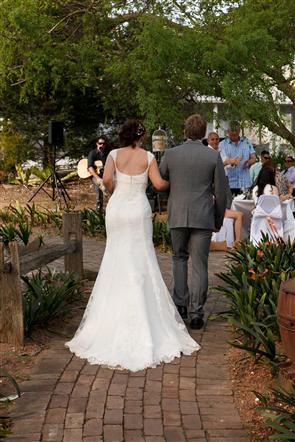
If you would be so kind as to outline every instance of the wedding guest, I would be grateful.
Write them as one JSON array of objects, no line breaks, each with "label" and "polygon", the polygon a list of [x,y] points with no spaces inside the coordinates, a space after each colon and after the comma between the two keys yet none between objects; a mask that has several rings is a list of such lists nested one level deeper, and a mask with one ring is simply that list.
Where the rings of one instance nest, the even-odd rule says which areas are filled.
[{"label": "wedding guest", "polygon": [[295,172],[294,159],[292,156],[288,155],[285,159],[285,169],[282,173],[284,177],[285,176],[292,185],[293,189],[292,194],[295,198]]},{"label": "wedding guest", "polygon": [[240,137],[240,124],[234,121],[229,124],[228,133],[228,137],[223,140],[220,144],[220,152],[225,166],[230,166],[227,170],[230,188],[233,196],[235,196],[243,192],[243,190],[249,188],[251,185],[251,181],[249,169],[251,165],[255,163],[256,157],[254,149],[249,140],[245,137]]},{"label": "wedding guest", "polygon": [[103,212],[103,193],[101,189],[102,180],[103,172],[103,167],[98,169],[95,163],[97,161],[101,161],[103,165],[105,164],[109,151],[107,148],[107,140],[105,136],[99,136],[95,142],[96,147],[89,152],[88,157],[88,171],[93,176],[92,180],[95,188],[96,196],[96,208],[99,212]]},{"label": "wedding guest", "polygon": [[255,182],[262,167],[262,166],[265,162],[270,160],[270,155],[268,151],[267,150],[263,150],[260,155],[260,161],[257,162],[253,164],[250,168],[250,176],[252,184],[255,183]]},{"label": "wedding guest", "polygon": [[293,197],[292,192],[293,194],[293,187],[291,183],[288,180],[281,172],[281,167],[278,163],[276,166],[276,170],[275,181],[281,201],[284,201],[292,198]]},{"label": "wedding guest", "polygon": [[279,196],[278,188],[276,186],[275,176],[276,174],[274,165],[269,161],[263,165],[260,172],[257,178],[257,182],[256,186],[252,189],[252,197],[256,205],[258,200],[259,196],[264,195],[275,195]]}]

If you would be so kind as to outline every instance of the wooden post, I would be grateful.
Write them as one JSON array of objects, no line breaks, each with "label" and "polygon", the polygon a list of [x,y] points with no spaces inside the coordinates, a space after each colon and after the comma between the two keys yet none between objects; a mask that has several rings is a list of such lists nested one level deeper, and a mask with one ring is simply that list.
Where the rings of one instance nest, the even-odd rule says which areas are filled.
[{"label": "wooden post", "polygon": [[82,216],[80,212],[74,212],[70,213],[63,213],[63,232],[64,240],[65,244],[74,239],[76,243],[76,247],[74,251],[64,256],[64,261],[65,271],[74,272],[78,274],[81,279],[83,278],[83,258],[82,235]]},{"label": "wooden post", "polygon": [[10,343],[16,345],[23,345],[24,337],[23,316],[22,293],[21,289],[20,266],[18,247],[16,241],[9,244],[11,266],[8,270],[4,263],[4,248],[3,244],[0,244],[0,338],[1,342]]}]

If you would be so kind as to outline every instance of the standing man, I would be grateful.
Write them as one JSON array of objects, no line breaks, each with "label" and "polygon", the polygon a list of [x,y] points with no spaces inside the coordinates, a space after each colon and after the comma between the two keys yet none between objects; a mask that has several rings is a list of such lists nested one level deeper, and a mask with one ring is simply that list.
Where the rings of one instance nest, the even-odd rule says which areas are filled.
[{"label": "standing man", "polygon": [[88,170],[92,177],[93,183],[95,187],[96,195],[96,208],[101,214],[103,210],[103,193],[100,187],[102,180],[103,172],[103,168],[98,169],[95,163],[97,161],[101,161],[104,167],[107,156],[109,152],[106,147],[107,140],[105,136],[101,136],[96,139],[96,148],[90,151],[88,157]]},{"label": "standing man", "polygon": [[263,165],[266,161],[270,160],[270,155],[268,151],[264,150],[261,153],[260,157],[260,161],[254,163],[250,168],[250,176],[252,185],[254,184]]},{"label": "standing man", "polygon": [[285,159],[285,169],[282,173],[283,176],[291,183],[293,187],[293,191],[292,194],[294,198],[295,196],[295,172],[294,159],[292,156],[288,155]]},{"label": "standing man", "polygon": [[[182,144],[171,149],[166,150],[160,165],[161,176],[170,182],[170,192],[168,200],[168,221],[171,233],[173,252],[173,268],[174,284],[173,299],[182,318],[186,320],[188,306],[191,320],[190,325],[192,329],[199,329],[203,327],[204,305],[207,299],[208,281],[208,257],[212,231],[217,231],[222,227],[226,203],[226,195],[225,191],[226,181],[223,165],[219,153],[203,145],[201,141],[206,132],[206,123],[199,114],[194,114],[185,121],[184,134],[187,140]],[[190,254],[192,262],[192,282],[190,294],[188,287],[188,261]]]},{"label": "standing man", "polygon": [[249,188],[251,184],[250,174],[249,170],[250,166],[256,162],[256,157],[254,149],[252,145],[248,139],[244,137],[240,137],[240,126],[238,122],[231,122],[228,129],[228,136],[219,144],[221,157],[223,158],[223,162],[225,166],[232,166],[227,169],[227,171],[230,187],[233,197],[243,192],[243,190]]}]

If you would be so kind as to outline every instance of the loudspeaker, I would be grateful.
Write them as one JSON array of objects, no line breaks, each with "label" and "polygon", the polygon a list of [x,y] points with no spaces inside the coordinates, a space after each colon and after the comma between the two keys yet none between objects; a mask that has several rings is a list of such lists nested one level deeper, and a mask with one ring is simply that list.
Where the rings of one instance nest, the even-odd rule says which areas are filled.
[{"label": "loudspeaker", "polygon": [[63,133],[63,121],[51,120],[49,121],[48,130],[48,143],[53,145],[58,146],[62,145],[64,140]]}]

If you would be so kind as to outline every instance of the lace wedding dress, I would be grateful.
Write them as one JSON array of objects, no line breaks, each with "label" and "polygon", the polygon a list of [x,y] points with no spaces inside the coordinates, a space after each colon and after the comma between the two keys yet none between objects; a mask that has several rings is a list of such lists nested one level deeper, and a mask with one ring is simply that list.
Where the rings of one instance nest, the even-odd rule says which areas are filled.
[{"label": "lace wedding dress", "polygon": [[[112,368],[128,369],[134,371],[155,366],[162,362],[169,362],[181,354],[190,354],[201,347],[190,337],[164,283],[157,260],[152,240],[152,215],[150,206],[145,192],[148,180],[148,169],[154,156],[148,152],[148,167],[144,173],[137,175],[128,175],[119,171],[116,166],[115,180],[115,189],[106,207],[106,218],[107,240],[105,252],[95,284],[81,323],[74,337],[66,346],[79,357],[87,359],[90,364],[102,364]],[[116,150],[110,153],[116,165]]]}]

